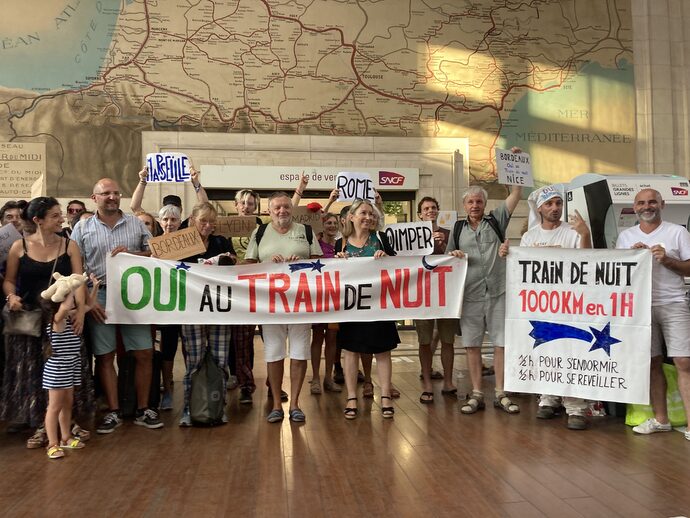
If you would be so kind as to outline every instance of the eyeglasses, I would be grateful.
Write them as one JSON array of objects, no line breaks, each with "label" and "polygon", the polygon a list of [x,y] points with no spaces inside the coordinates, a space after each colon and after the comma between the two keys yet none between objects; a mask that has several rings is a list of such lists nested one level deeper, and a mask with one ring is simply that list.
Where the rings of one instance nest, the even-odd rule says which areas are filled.
[{"label": "eyeglasses", "polygon": [[102,196],[107,197],[120,197],[121,195],[122,194],[118,191],[109,191],[105,192],[99,193],[94,193],[94,195]]},{"label": "eyeglasses", "polygon": [[67,213],[70,214],[76,214],[84,211],[84,209],[80,208],[67,208]]}]

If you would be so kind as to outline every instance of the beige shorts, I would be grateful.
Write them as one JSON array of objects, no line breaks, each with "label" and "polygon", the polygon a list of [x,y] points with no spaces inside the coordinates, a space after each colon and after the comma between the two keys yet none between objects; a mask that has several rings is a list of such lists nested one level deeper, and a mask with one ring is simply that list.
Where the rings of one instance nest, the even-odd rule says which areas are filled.
[{"label": "beige shorts", "polygon": [[462,341],[464,347],[482,347],[485,332],[488,332],[490,341],[494,347],[503,347],[505,343],[504,335],[505,323],[505,293],[497,297],[487,297],[482,301],[464,301],[460,321]]},{"label": "beige shorts", "polygon": [[428,320],[415,320],[415,326],[418,337],[418,341],[420,345],[426,345],[430,344],[432,340],[434,327],[436,326],[439,334],[439,338],[442,343],[448,343],[453,344],[459,327],[459,319],[432,319]]},{"label": "beige shorts", "polygon": [[667,357],[690,357],[690,310],[685,302],[673,302],[675,303],[652,307],[651,344],[651,357],[659,356],[663,354],[663,344],[666,344]]}]

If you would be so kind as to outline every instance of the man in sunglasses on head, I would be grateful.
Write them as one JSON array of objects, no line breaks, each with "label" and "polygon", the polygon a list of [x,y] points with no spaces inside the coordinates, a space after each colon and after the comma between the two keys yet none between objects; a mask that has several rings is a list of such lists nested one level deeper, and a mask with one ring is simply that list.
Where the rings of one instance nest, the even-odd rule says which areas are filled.
[{"label": "man in sunglasses on head", "polygon": [[106,291],[106,258],[122,252],[140,255],[149,255],[148,244],[151,235],[142,221],[134,215],[123,213],[120,209],[121,194],[117,182],[107,177],[98,181],[94,187],[92,197],[98,207],[94,216],[78,223],[73,230],[72,239],[78,244],[86,264],[86,271],[95,274],[101,282],[97,302],[89,314],[88,325],[89,338],[92,344],[98,370],[109,409],[97,431],[104,434],[113,432],[120,424],[117,379],[114,364],[116,345],[116,326],[119,329],[125,349],[133,352],[136,364],[135,379],[137,398],[137,414],[134,423],[151,429],[163,427],[156,411],[148,407],[152,368],[152,339],[149,325],[123,325],[107,324],[105,311]]}]

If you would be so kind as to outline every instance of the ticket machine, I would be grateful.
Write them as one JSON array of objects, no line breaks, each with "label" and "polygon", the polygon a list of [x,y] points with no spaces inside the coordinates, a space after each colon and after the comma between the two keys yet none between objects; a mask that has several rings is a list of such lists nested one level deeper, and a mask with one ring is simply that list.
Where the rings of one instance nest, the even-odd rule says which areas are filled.
[{"label": "ticket machine", "polygon": [[563,214],[574,214],[576,209],[590,226],[594,248],[614,248],[619,232],[637,224],[637,218],[633,210],[633,203],[636,193],[643,188],[653,188],[660,192],[665,202],[662,218],[689,228],[690,218],[690,183],[687,178],[671,175],[603,175],[590,173],[578,176],[569,183],[566,192],[566,209]]}]

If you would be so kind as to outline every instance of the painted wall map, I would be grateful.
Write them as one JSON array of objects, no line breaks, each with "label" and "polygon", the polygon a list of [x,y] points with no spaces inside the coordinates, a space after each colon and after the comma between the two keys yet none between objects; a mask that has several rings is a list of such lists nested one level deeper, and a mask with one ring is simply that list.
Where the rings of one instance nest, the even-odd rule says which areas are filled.
[{"label": "painted wall map", "polygon": [[531,4],[493,0],[445,2],[382,0],[375,2],[346,2],[331,0],[305,3],[251,0],[201,0],[197,2],[146,2],[142,0],[42,0],[41,9],[31,10],[20,0],[4,0],[0,28],[0,106],[0,141],[47,144],[48,194],[67,196],[88,193],[95,178],[108,175],[119,179],[128,192],[133,189],[141,163],[141,129],[296,134],[469,137],[471,181],[495,181],[494,148],[518,145],[532,156],[536,184],[563,181],[583,172],[630,172],[635,170],[634,140],[635,120],[630,0],[543,1]]}]

